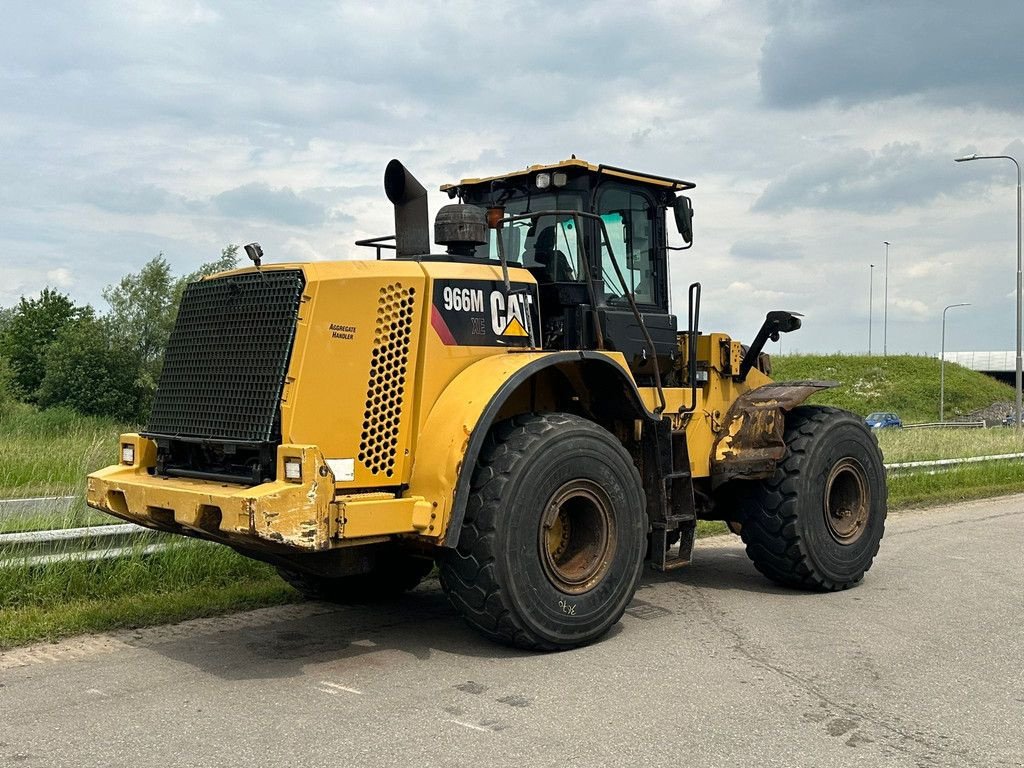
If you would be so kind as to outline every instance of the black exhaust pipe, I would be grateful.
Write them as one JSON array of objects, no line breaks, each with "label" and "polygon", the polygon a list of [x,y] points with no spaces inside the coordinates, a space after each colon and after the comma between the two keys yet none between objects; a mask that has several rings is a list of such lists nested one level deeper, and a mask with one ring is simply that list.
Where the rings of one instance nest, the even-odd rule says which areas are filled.
[{"label": "black exhaust pipe", "polygon": [[426,190],[402,164],[398,159],[392,159],[387,166],[384,178],[385,192],[395,208],[395,227],[397,254],[399,258],[426,254],[430,253],[429,224]]}]

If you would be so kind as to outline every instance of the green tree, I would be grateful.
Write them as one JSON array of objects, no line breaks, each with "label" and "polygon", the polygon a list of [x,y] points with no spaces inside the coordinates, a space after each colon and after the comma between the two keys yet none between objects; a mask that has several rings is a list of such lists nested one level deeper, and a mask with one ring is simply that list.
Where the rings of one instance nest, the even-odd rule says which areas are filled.
[{"label": "green tree", "polygon": [[111,307],[107,316],[112,330],[124,348],[132,351],[141,363],[140,378],[154,383],[158,374],[161,354],[173,324],[176,308],[174,303],[176,283],[169,265],[162,253],[145,264],[139,272],[124,276],[117,285],[109,286],[103,291],[103,297]]},{"label": "green tree", "polygon": [[16,400],[12,371],[6,357],[0,355],[0,417],[8,415],[13,408]]},{"label": "green tree", "polygon": [[146,417],[147,393],[138,376],[140,364],[136,351],[125,346],[113,329],[109,319],[85,316],[63,328],[47,351],[45,376],[39,389],[38,404],[43,407],[66,406],[86,415],[103,415],[130,422],[139,422]]},{"label": "green tree", "polygon": [[229,242],[220,252],[220,258],[209,261],[194,272],[188,275],[181,281],[185,284],[195,282],[218,272],[225,272],[229,269],[239,269],[239,247]]},{"label": "green tree", "polygon": [[237,245],[229,244],[222,251],[220,257],[199,267],[195,272],[183,277],[173,278],[169,264],[162,253],[145,264],[139,272],[126,275],[117,285],[108,286],[103,295],[111,308],[106,317],[110,331],[117,347],[137,360],[134,369],[139,391],[143,393],[141,409],[145,411],[158,383],[165,348],[176,317],[181,298],[187,283],[215,273],[235,268],[238,264]]},{"label": "green tree", "polygon": [[20,397],[30,402],[36,402],[37,393],[45,374],[46,351],[64,327],[82,318],[92,316],[92,309],[88,307],[78,307],[68,296],[46,287],[37,299],[21,298],[18,305],[5,317],[0,338],[0,354],[8,359],[15,390]]}]

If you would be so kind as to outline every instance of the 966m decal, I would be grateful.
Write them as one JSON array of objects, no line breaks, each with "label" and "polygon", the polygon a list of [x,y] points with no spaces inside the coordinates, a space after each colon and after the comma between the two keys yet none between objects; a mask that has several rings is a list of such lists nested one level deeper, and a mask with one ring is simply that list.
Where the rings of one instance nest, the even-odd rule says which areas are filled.
[{"label": "966m decal", "polygon": [[514,281],[508,291],[502,281],[456,280],[438,280],[434,283],[431,324],[445,345],[488,346],[530,346],[531,328],[535,339],[539,339],[540,318],[535,284]]}]

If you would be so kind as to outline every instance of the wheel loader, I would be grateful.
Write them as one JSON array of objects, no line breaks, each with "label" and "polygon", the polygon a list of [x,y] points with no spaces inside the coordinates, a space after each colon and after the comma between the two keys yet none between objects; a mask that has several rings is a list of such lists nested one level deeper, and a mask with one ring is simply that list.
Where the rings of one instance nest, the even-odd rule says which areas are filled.
[{"label": "wheel loader", "polygon": [[565,161],[442,186],[451,201],[437,212],[431,246],[426,190],[398,160],[388,163],[383,183],[395,215],[395,234],[357,242],[368,248],[366,260],[263,265],[258,245],[246,246],[254,266],[207,277],[187,287],[170,337],[149,420],[142,431],[120,436],[119,463],[88,475],[88,505],[150,528],[218,542],[276,567],[283,578],[310,597],[345,602],[392,596],[412,588],[437,565],[442,589],[463,619],[490,639],[529,649],[562,650],[596,641],[617,622],[632,599],[645,566],[667,571],[690,563],[698,520],[726,520],[760,573],[781,584],[825,593],[857,585],[877,554],[886,515],[886,483],[880,448],[859,417],[803,401],[834,381],[773,382],[765,342],[801,327],[799,314],[771,310],[750,344],[700,328],[701,284],[695,281],[685,294],[685,317],[673,314],[669,259],[684,259],[693,243],[691,182],[571,158]]}]

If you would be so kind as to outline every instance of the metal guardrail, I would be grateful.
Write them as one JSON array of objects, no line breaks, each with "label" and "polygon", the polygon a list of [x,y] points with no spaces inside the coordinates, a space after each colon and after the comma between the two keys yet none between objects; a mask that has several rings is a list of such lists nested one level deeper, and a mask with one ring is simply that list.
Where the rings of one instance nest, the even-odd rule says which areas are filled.
[{"label": "metal guardrail", "polygon": [[984,456],[909,462],[886,464],[886,470],[891,474],[899,474],[907,470],[930,469],[934,470],[938,468],[945,469],[954,468],[961,465],[1005,460],[1024,459],[1024,453],[1013,453],[1009,454],[990,455]]},{"label": "metal guardrail", "polygon": [[19,505],[31,502],[56,501],[72,501],[78,498],[78,496],[72,495],[66,495],[64,496],[44,496],[38,497],[16,498],[0,499],[0,505],[10,504],[13,505]]},{"label": "metal guardrail", "polygon": [[[181,538],[129,523],[76,528],[0,534],[0,569],[16,566],[35,566],[57,562],[82,561],[114,558],[134,554],[146,555],[190,542]],[[1005,454],[885,464],[888,474],[899,475],[927,472],[931,474],[952,470],[959,466],[986,462],[1024,459],[1024,453]]]},{"label": "metal guardrail", "polygon": [[0,569],[16,566],[29,566],[42,565],[58,562],[83,561],[121,557],[133,554],[151,554],[185,542],[172,540],[169,535],[129,523],[64,529],[6,533],[0,534]]},{"label": "metal guardrail", "polygon": [[953,421],[911,424],[904,424],[903,429],[953,428],[955,429],[959,428],[963,429],[968,428],[986,428],[986,423],[983,419],[976,421]]}]

